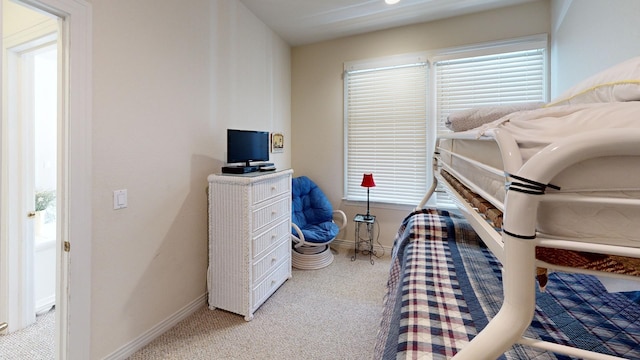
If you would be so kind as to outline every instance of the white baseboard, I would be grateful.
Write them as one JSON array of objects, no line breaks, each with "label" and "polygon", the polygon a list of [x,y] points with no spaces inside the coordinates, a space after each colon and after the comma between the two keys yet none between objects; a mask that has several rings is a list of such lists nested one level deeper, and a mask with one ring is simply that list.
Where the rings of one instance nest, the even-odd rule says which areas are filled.
[{"label": "white baseboard", "polygon": [[51,295],[41,299],[37,300],[35,306],[35,311],[36,315],[38,315],[46,313],[51,310],[51,309],[55,304],[55,293]]},{"label": "white baseboard", "polygon": [[[104,358],[104,360],[120,360],[125,359],[151,342],[156,338],[164,333],[199,309],[207,304],[207,294],[205,293],[178,311],[138,337]],[[354,246],[354,240],[335,239],[330,246],[344,250],[353,250]],[[380,253],[380,251],[386,255],[390,254],[391,248],[381,246],[378,244],[374,244],[374,250]]]},{"label": "white baseboard", "polygon": [[207,294],[205,293],[172,315],[162,321],[135,339],[134,339],[103,359],[106,360],[120,360],[125,359],[148,344],[156,338],[164,333],[199,309],[206,305],[207,301]]}]

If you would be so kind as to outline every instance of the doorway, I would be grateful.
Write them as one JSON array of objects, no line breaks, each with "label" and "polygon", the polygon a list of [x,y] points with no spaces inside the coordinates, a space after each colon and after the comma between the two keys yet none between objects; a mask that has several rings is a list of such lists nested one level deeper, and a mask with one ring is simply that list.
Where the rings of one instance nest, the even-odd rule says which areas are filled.
[{"label": "doorway", "polygon": [[[10,224],[18,223],[25,214],[7,210],[11,201],[33,204],[35,195],[31,193],[31,199],[19,199],[23,191],[11,191],[22,179],[12,179],[10,175],[17,173],[10,161],[13,149],[8,146],[9,139],[17,135],[7,123],[8,115],[15,110],[7,100],[6,85],[10,79],[6,57],[7,39],[4,33],[16,17],[6,16],[6,7],[18,4],[56,19],[59,37],[58,71],[61,76],[58,91],[59,96],[57,145],[56,222],[57,243],[61,246],[56,246],[56,274],[57,278],[55,319],[56,325],[56,359],[83,359],[91,357],[90,307],[91,303],[91,189],[92,185],[91,168],[91,106],[92,90],[91,73],[92,7],[84,0],[0,0],[0,41],[3,55],[0,59],[0,104],[2,109],[1,152],[0,163],[2,170],[0,181],[0,247],[0,324],[12,314],[7,308],[14,305],[15,293],[11,291],[16,282],[9,281],[10,275],[6,269],[19,258],[10,256],[20,250],[8,246],[6,239],[12,236]],[[18,315],[26,318],[30,307],[23,307],[26,311]],[[32,227],[27,226],[24,232],[33,231]]]},{"label": "doorway", "polygon": [[[3,1],[3,54],[4,64],[2,140],[2,194],[1,200],[2,218],[2,233],[0,251],[1,292],[5,332],[12,333],[33,325],[36,320],[36,314],[46,314],[55,306],[57,289],[66,288],[66,284],[59,282],[58,265],[59,232],[57,208],[58,150],[58,129],[63,122],[59,110],[60,99],[59,86],[62,75],[58,61],[59,34],[58,18],[45,13],[35,11],[19,4]],[[32,338],[55,339],[57,334],[29,333]],[[49,358],[55,358],[55,343],[43,348],[50,351]],[[53,325],[45,328],[54,333],[59,327]],[[50,321],[56,317],[49,315],[45,318]]]},{"label": "doorway", "polygon": [[28,120],[33,122],[33,136],[28,139],[33,139],[34,156],[33,167],[34,187],[33,191],[35,216],[33,220],[34,246],[34,310],[36,315],[48,312],[55,306],[56,278],[57,218],[56,204],[57,184],[57,98],[58,69],[57,62],[57,32],[51,42],[37,47],[22,55],[23,59],[28,65],[22,71],[33,77],[33,89],[26,88],[28,94],[32,96],[32,103],[27,105],[33,109],[33,118]]}]

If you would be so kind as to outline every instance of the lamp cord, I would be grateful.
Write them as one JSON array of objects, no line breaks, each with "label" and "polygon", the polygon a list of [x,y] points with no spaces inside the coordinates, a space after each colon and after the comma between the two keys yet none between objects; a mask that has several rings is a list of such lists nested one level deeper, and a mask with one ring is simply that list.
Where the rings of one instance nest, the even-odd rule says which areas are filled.
[{"label": "lamp cord", "polygon": [[384,256],[385,254],[385,249],[382,245],[379,240],[380,232],[380,226],[378,221],[376,221],[373,223],[377,225],[377,228],[376,241],[382,250],[382,254],[381,255],[373,254],[376,258],[380,258]]}]

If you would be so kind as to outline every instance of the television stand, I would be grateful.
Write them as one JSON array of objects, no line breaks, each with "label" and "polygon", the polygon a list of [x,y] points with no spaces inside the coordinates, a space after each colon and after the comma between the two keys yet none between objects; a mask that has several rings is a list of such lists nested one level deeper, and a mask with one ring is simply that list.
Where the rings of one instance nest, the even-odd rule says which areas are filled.
[{"label": "television stand", "polygon": [[291,278],[291,178],[293,171],[289,169],[274,173],[254,173],[248,176],[208,175],[208,179],[209,263],[207,273],[208,309],[220,309],[243,315],[246,321],[253,319],[254,313],[287,279]]}]

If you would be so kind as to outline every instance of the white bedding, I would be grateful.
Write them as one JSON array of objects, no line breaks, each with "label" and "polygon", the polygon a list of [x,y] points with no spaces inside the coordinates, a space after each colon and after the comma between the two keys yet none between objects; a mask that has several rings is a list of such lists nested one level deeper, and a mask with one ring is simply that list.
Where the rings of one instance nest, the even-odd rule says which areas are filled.
[{"label": "white bedding", "polygon": [[495,121],[469,131],[475,132],[479,137],[492,129],[506,129],[517,141],[525,161],[545,146],[555,141],[580,132],[597,131],[606,128],[640,128],[640,101],[626,102],[598,103],[544,107],[534,110],[514,112]]},{"label": "white bedding", "polygon": [[[454,199],[462,201],[461,209],[487,246],[503,264],[503,305],[498,313],[486,326],[455,358],[475,359],[478,353],[486,354],[492,350],[492,359],[516,343],[559,352],[577,358],[601,359],[604,355],[593,352],[583,352],[556,344],[536,341],[522,337],[523,330],[529,327],[536,303],[533,269],[537,264],[536,248],[553,248],[615,255],[626,259],[615,265],[607,261],[592,268],[597,272],[605,270],[610,276],[637,275],[637,266],[630,258],[640,259],[640,56],[596,75],[573,87],[557,100],[541,109],[515,112],[475,129],[442,136],[438,139],[439,167],[450,172],[468,188],[481,195],[495,193],[493,200],[504,213],[503,231],[498,231],[467,203],[456,192]],[[557,267],[551,262],[543,264],[545,268],[582,272],[572,260],[567,267]],[[506,201],[504,186],[513,180]],[[505,168],[520,178],[503,174]],[[422,206],[432,194],[432,190],[425,197]],[[616,267],[610,271],[599,265]],[[445,186],[454,192],[458,186]],[[448,182],[443,176],[438,176],[438,180]],[[539,182],[561,187],[547,187]]]},{"label": "white bedding", "polygon": [[[605,128],[640,128],[640,102],[625,102],[559,106],[515,113],[476,129],[441,137],[438,144],[442,148],[440,157],[445,167],[450,167],[463,183],[482,195],[499,209],[504,211],[505,185],[501,155],[497,143],[490,139],[494,129],[507,130],[515,139],[521,151],[523,163],[544,147],[553,142],[580,132],[595,131]],[[640,247],[640,225],[637,220],[640,216],[640,209],[633,208],[622,211],[613,205],[564,203],[560,202],[543,202],[538,209],[538,232],[561,237],[576,238],[586,242],[603,243]],[[558,175],[550,182],[562,188],[554,193],[577,193],[586,196],[595,196],[634,199],[640,198],[640,157],[603,157],[577,163]],[[476,167],[475,161],[495,170]],[[463,156],[459,157],[450,155],[447,149]]]}]

